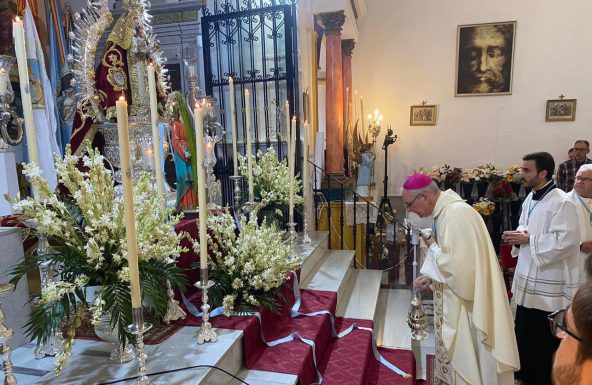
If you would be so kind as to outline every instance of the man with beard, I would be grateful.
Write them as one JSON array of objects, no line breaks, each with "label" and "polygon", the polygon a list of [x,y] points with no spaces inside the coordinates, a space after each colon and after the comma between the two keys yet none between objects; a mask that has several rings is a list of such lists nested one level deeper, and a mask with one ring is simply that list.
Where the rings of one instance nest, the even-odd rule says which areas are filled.
[{"label": "man with beard", "polygon": [[489,24],[473,26],[463,26],[459,31],[459,52],[457,94],[511,93],[511,67],[514,23],[504,23],[500,24]]},{"label": "man with beard", "polygon": [[554,335],[561,340],[554,359],[552,373],[554,385],[587,385],[592,383],[592,281],[587,281],[579,288],[574,297],[572,304],[567,309],[555,312],[548,317],[551,324],[551,329]]},{"label": "man with beard", "polygon": [[525,384],[536,385],[551,385],[551,374],[552,356],[558,345],[558,341],[548,332],[547,315],[558,309],[565,309],[570,303],[579,284],[579,270],[582,265],[579,259],[580,234],[578,225],[576,208],[565,192],[557,188],[551,178],[555,165],[552,156],[546,151],[524,155],[521,171],[521,182],[523,186],[532,190],[523,203],[518,229],[502,233],[504,241],[514,245],[513,255],[518,255],[512,290],[517,307],[515,322],[515,329],[521,368],[516,374],[516,378]]}]

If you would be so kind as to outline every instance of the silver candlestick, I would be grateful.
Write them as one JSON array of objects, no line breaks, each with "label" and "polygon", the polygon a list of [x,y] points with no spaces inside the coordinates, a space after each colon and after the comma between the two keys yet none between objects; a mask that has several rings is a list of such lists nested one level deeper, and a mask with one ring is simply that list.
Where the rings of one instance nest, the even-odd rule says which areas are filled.
[{"label": "silver candlestick", "polygon": [[[45,342],[39,341],[34,351],[34,355],[36,359],[41,359],[47,356],[54,356],[62,352],[62,346],[64,339],[59,327],[53,330]],[[29,219],[25,221],[25,225],[30,228],[37,230],[36,233],[38,240],[36,251],[37,255],[42,257],[46,255],[50,252],[50,246],[46,234],[38,230],[37,221],[34,219]],[[44,260],[39,263],[40,283],[42,293],[53,280],[54,267],[50,260]]]},{"label": "silver candlestick", "polygon": [[234,183],[234,208],[236,212],[238,208],[237,206],[240,199],[241,191],[240,184],[243,177],[240,175],[232,175],[234,176],[230,176],[230,178]]},{"label": "silver candlestick", "polygon": [[202,344],[206,342],[217,342],[218,338],[217,333],[212,329],[212,325],[209,321],[210,314],[209,316],[210,305],[208,303],[208,289],[214,285],[213,281],[209,280],[208,275],[208,271],[207,267],[204,269],[200,269],[201,280],[195,283],[195,287],[202,289],[202,319],[203,321],[198,335],[197,342],[198,344]]},{"label": "silver candlestick", "polygon": [[[0,352],[3,357],[3,364],[2,366],[5,377],[4,381],[4,385],[16,385],[17,383],[16,379],[12,372],[11,349],[8,344],[8,340],[12,337],[13,331],[4,325],[4,314],[1,307],[1,301],[0,304]],[[3,283],[5,284],[0,284],[0,297],[4,295],[12,290],[14,286],[8,283]]]},{"label": "silver candlestick", "polygon": [[138,367],[139,376],[136,381],[136,385],[149,385],[150,381],[146,374],[146,363],[147,355],[144,350],[143,334],[152,328],[152,324],[144,322],[143,313],[143,307],[132,308],[133,324],[128,326],[127,329],[130,333],[136,336],[136,347],[139,369]]},{"label": "silver candlestick", "polygon": [[308,234],[308,225],[307,216],[305,212],[304,219],[304,223],[303,236],[302,243],[306,244],[307,243],[311,243],[312,241]]},{"label": "silver candlestick", "polygon": [[295,240],[297,236],[296,230],[295,230],[297,223],[296,223],[293,221],[292,221],[287,224],[289,228],[289,233],[288,231],[290,242],[291,243],[293,243]]}]

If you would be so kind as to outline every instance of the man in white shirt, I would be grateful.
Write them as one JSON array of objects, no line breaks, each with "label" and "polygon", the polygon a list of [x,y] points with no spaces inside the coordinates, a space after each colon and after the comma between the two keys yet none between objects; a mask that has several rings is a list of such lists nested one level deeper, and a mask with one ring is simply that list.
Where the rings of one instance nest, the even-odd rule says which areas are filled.
[{"label": "man in white shirt", "polygon": [[[581,166],[576,175],[573,189],[567,194],[576,207],[578,212],[578,221],[581,238],[580,239],[580,260],[583,267],[586,260],[592,253],[592,164],[586,164]],[[584,278],[584,274],[582,273],[581,282]]]},{"label": "man in white shirt", "polygon": [[515,324],[516,337],[520,358],[520,371],[516,373],[516,378],[529,385],[551,385],[551,369],[553,352],[557,349],[558,342],[549,332],[547,316],[554,311],[568,307],[579,284],[579,254],[580,234],[578,227],[576,208],[565,192],[558,188],[551,179],[555,165],[552,156],[546,151],[524,155],[521,173],[521,183],[532,190],[523,203],[518,228],[514,231],[505,231],[502,237],[506,243],[514,244],[513,255],[519,254],[512,289],[517,306]]},{"label": "man in white shirt", "polygon": [[434,316],[436,343],[435,376],[445,385],[513,385],[513,372],[520,367],[511,313],[504,283],[493,246],[484,222],[478,213],[451,190],[441,192],[431,178],[422,174],[414,174],[404,183],[402,198],[408,210],[423,218],[433,216],[434,222],[432,234],[423,238],[429,248],[419,276],[414,284],[417,288],[430,285],[434,293]]}]

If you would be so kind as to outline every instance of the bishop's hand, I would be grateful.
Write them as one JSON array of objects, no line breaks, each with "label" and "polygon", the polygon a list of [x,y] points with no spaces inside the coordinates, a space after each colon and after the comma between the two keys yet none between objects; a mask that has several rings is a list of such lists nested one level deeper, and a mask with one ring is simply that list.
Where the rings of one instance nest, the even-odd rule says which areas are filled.
[{"label": "bishop's hand", "polygon": [[414,288],[423,292],[424,291],[428,291],[430,290],[429,285],[430,285],[432,281],[429,277],[421,275],[421,276],[417,277],[414,282],[413,284]]}]

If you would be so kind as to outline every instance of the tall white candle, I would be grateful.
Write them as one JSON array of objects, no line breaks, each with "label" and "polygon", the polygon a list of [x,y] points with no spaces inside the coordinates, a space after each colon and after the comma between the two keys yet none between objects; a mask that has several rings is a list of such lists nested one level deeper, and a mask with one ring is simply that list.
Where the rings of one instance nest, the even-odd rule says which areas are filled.
[{"label": "tall white candle", "polygon": [[132,308],[137,308],[141,307],[141,302],[139,272],[137,249],[137,243],[135,221],[135,215],[133,201],[133,186],[130,163],[130,150],[128,124],[127,102],[122,95],[116,104],[118,132],[120,156],[120,167],[122,178],[123,195],[124,205],[124,219],[126,231],[127,253],[131,293]]},{"label": "tall white candle", "polygon": [[366,139],[366,133],[367,127],[366,127],[364,111],[363,104],[363,99],[361,95],[360,98],[360,119],[361,129],[360,131],[362,135],[362,139],[365,143]]},{"label": "tall white candle", "polygon": [[239,176],[238,167],[238,145],[237,141],[238,139],[236,123],[235,101],[234,88],[234,82],[232,77],[229,77],[229,87],[230,115],[232,135],[233,157],[234,176]]},{"label": "tall white candle", "polygon": [[350,108],[349,101],[349,87],[346,87],[345,98],[345,103],[344,120],[344,124],[345,130],[344,135],[346,142],[349,134],[348,130],[349,130],[350,117],[349,114],[350,113],[349,108]]},{"label": "tall white candle", "polygon": [[199,231],[200,257],[200,269],[207,269],[208,252],[207,245],[207,216],[206,187],[205,183],[206,179],[204,160],[203,122],[203,109],[200,105],[196,103],[193,114],[197,154],[196,153],[198,192],[198,199],[199,209],[198,213]]},{"label": "tall white candle", "polygon": [[291,122],[290,149],[291,151],[289,155],[289,223],[294,223],[294,207],[295,183],[294,179],[295,179],[294,173],[295,169],[295,163],[296,133],[296,117],[294,116]]},{"label": "tall white candle", "polygon": [[248,169],[248,186],[249,202],[254,202],[253,169],[252,161],[252,157],[251,124],[251,112],[250,97],[249,90],[245,90],[245,108],[246,136],[247,143],[246,144],[247,167]]},{"label": "tall white candle", "polygon": [[148,71],[148,79],[150,102],[153,147],[154,163],[155,165],[154,170],[156,178],[157,188],[159,194],[162,199],[162,209],[165,210],[164,198],[163,168],[160,147],[160,138],[158,126],[158,120],[157,99],[155,75],[155,66],[151,63],[147,65]]},{"label": "tall white candle", "polygon": [[[357,120],[358,115],[357,114],[357,104],[358,92],[356,89],[352,98],[353,112],[353,122],[355,123]],[[361,123],[358,123],[358,133],[359,131],[359,124]]]},{"label": "tall white candle", "polygon": [[[24,120],[25,124],[25,130],[27,141],[27,149],[29,161],[39,166],[38,149],[36,139],[36,133],[30,90],[30,85],[29,80],[23,21],[17,16],[13,22],[13,35],[19,76],[19,80]],[[40,195],[37,186],[33,185],[32,190],[33,196],[35,200],[40,200]]]},{"label": "tall white candle", "polygon": [[303,188],[304,208],[305,216],[306,214],[307,203],[308,195],[308,185],[309,173],[308,156],[308,152],[310,136],[310,130],[308,121],[305,121],[304,126],[304,140],[303,157],[304,159],[302,169],[302,184]]},{"label": "tall white candle", "polygon": [[286,156],[289,160],[290,153],[291,155],[290,144],[291,139],[290,132],[290,114],[289,101],[286,100],[285,105],[285,120],[286,134],[287,154]]}]

